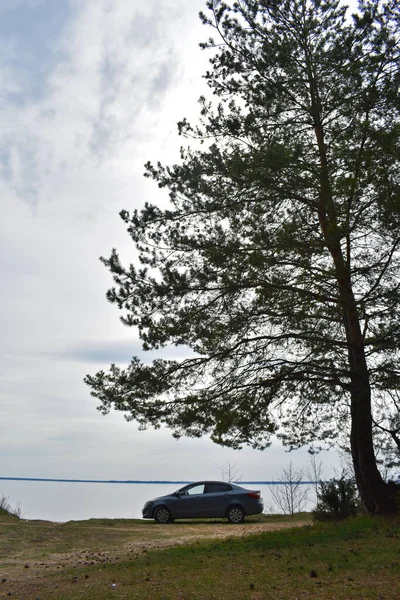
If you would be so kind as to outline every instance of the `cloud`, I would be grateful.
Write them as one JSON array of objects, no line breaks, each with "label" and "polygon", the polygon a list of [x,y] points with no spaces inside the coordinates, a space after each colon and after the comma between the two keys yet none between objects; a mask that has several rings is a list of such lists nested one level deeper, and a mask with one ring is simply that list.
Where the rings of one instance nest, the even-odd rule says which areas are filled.
[{"label": "cloud", "polygon": [[52,357],[59,359],[60,357],[79,362],[101,364],[105,368],[112,363],[122,363],[122,365],[128,365],[133,355],[134,357],[141,352],[141,346],[140,342],[133,342],[128,341],[122,342],[97,341],[91,344],[84,343],[80,346],[68,348]]},{"label": "cloud", "polygon": [[[179,150],[175,123],[181,116],[182,104],[190,92],[196,105],[187,57],[198,52],[195,44],[181,52],[197,25],[196,11],[184,2],[137,2],[129,0],[91,0],[56,3],[52,1],[2,1],[0,34],[3,50],[0,62],[0,102],[2,113],[0,124],[0,239],[1,286],[0,317],[2,365],[0,387],[2,418],[0,425],[0,472],[16,475],[73,475],[77,457],[87,456],[86,468],[100,471],[105,463],[116,469],[127,462],[122,458],[124,443],[139,455],[142,447],[163,445],[170,434],[148,432],[136,440],[134,425],[128,426],[120,414],[102,418],[82,379],[95,364],[106,369],[112,361],[126,363],[141,350],[134,332],[120,324],[118,311],[105,300],[105,292],[113,281],[97,258],[116,246],[129,261],[133,250],[118,214],[121,209],[140,205],[144,200],[162,198],[158,188],[141,176],[146,159],[169,157]],[[107,440],[123,440],[111,457],[107,454]]]},{"label": "cloud", "polygon": [[102,365],[105,369],[112,363],[119,364],[126,367],[130,362],[133,356],[139,357],[143,362],[148,363],[156,358],[160,358],[174,360],[181,360],[194,355],[190,348],[170,346],[156,351],[143,351],[141,343],[139,339],[135,339],[135,335],[132,331],[132,338],[128,340],[98,340],[91,342],[85,341],[71,345],[48,355],[57,360],[61,358],[84,363],[94,363]]},{"label": "cloud", "polygon": [[6,98],[11,102],[18,104],[25,105],[42,97],[46,90],[48,75],[62,56],[59,44],[59,36],[64,24],[71,16],[72,8],[68,1],[57,3],[51,0],[3,0],[0,7],[0,36],[2,51],[0,58],[1,69],[8,74],[11,86],[1,86],[0,92],[2,99]]},{"label": "cloud", "polygon": [[[140,165],[146,160],[141,145],[150,146],[163,128],[159,118],[163,116],[162,104],[171,87],[177,83],[182,75],[181,56],[175,42],[182,20],[179,9],[171,3],[147,3],[101,0],[66,3],[67,9],[57,10],[57,2],[43,2],[20,5],[4,14],[9,27],[0,36],[8,50],[2,64],[7,84],[2,100],[3,117],[0,133],[0,154],[3,159],[3,177],[22,200],[34,204],[54,201],[59,197],[55,188],[56,182],[63,184],[66,179],[78,182],[83,170],[88,174],[116,163],[125,152],[133,162],[140,157]],[[23,34],[32,25],[33,31],[42,28],[40,36]],[[35,93],[30,89],[33,84],[40,90]],[[46,40],[45,45],[37,39]]]},{"label": "cloud", "polygon": [[[2,0],[0,7],[0,39],[2,46],[0,61],[0,256],[2,291],[0,298],[0,348],[1,352],[0,397],[2,416],[0,423],[0,474],[12,476],[132,478],[188,477],[205,477],[215,465],[231,460],[230,451],[213,446],[208,440],[172,440],[168,430],[137,432],[134,423],[127,424],[120,413],[102,417],[82,380],[87,373],[115,362],[126,365],[133,355],[142,355],[136,332],[120,324],[118,310],[106,301],[105,292],[112,284],[111,276],[97,258],[116,247],[125,263],[135,259],[134,249],[118,215],[119,211],[141,206],[145,201],[166,202],[166,194],[141,176],[147,159],[169,162],[178,158],[181,141],[177,136],[176,122],[183,117],[197,117],[197,96],[205,90],[200,74],[206,70],[206,56],[198,50],[197,42],[208,36],[196,18],[204,0],[149,0],[143,3],[138,0]],[[264,466],[264,455],[244,450],[243,460],[250,467],[245,476],[271,472],[272,465]],[[165,356],[180,358],[185,349],[165,349]]]}]

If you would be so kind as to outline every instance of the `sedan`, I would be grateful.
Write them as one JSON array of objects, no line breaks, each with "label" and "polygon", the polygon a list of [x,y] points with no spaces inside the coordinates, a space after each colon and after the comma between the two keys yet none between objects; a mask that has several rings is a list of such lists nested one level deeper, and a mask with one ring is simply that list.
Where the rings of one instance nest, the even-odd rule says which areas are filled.
[{"label": "sedan", "polygon": [[249,490],[232,483],[209,481],[202,481],[189,484],[170,494],[146,502],[142,510],[143,518],[151,518],[160,523],[167,523],[176,519],[189,518],[226,518],[232,523],[241,523],[247,515],[260,514],[263,510],[263,504],[260,491]]}]

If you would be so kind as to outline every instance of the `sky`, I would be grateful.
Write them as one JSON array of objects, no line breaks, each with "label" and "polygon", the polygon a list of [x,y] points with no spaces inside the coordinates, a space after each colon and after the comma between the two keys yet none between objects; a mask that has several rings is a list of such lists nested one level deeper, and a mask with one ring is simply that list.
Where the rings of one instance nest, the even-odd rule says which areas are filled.
[{"label": "sky", "polygon": [[[244,480],[274,480],[291,460],[300,468],[309,464],[306,449],[288,454],[276,443],[263,452],[246,448],[238,452],[214,445],[207,438],[174,440],[168,430],[139,432],[134,422],[127,423],[121,414],[101,415],[82,378],[112,364],[127,365],[133,355],[143,355],[136,333],[120,324],[118,309],[107,302],[105,295],[113,279],[98,259],[116,247],[125,263],[134,258],[134,249],[118,211],[141,206],[145,201],[162,203],[168,194],[143,176],[145,161],[173,162],[182,143],[175,123],[185,117],[195,121],[198,114],[197,98],[207,87],[201,76],[207,68],[207,56],[197,45],[210,35],[197,17],[205,2],[194,0],[0,0],[0,104],[0,262],[2,289],[0,300],[0,477],[112,479],[219,479],[222,467],[234,463]],[[321,455],[326,476],[339,466],[333,452]]]}]

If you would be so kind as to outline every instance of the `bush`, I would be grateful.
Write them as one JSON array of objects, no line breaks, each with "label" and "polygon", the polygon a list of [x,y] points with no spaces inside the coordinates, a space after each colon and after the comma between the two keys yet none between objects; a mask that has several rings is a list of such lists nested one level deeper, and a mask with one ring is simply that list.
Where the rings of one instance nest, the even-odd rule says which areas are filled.
[{"label": "bush", "polygon": [[351,516],[355,516],[358,512],[359,508],[359,503],[357,490],[354,480],[342,476],[338,479],[332,479],[326,482],[320,482],[317,494],[318,499],[316,508],[312,512],[314,519],[321,521],[332,521],[341,520]]},{"label": "bush", "polygon": [[14,509],[9,502],[9,498],[4,495],[0,497],[0,516],[10,516],[14,517],[21,518],[21,509],[19,505],[17,505]]}]

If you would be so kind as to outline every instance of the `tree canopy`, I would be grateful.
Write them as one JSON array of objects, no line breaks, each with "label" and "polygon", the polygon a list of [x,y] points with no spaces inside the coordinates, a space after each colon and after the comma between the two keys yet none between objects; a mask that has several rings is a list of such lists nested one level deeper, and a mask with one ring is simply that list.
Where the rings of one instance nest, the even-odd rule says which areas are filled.
[{"label": "tree canopy", "polygon": [[400,332],[400,188],[399,165],[400,112],[399,7],[394,0],[361,0],[354,16],[337,0],[241,0],[234,2],[209,1],[201,19],[215,34],[203,47],[211,52],[210,70],[204,75],[212,94],[200,98],[200,124],[178,123],[179,131],[191,144],[182,149],[179,165],[146,164],[146,174],[169,192],[169,205],[165,210],[153,204],[121,215],[136,248],[135,264],[123,266],[115,249],[105,262],[116,283],[106,296],[123,311],[123,323],[138,329],[144,350],[153,351],[176,345],[188,348],[185,360],[156,359],[148,363],[135,357],[125,370],[115,365],[86,379],[103,412],[118,409],[143,427],[167,425],[176,437],[209,435],[216,443],[237,448],[246,443],[260,449],[267,447],[275,434],[291,448],[315,442],[332,442],[340,432],[348,431],[358,487],[369,512],[393,511],[388,490],[376,467],[372,435],[375,414],[400,388],[399,352]]}]

